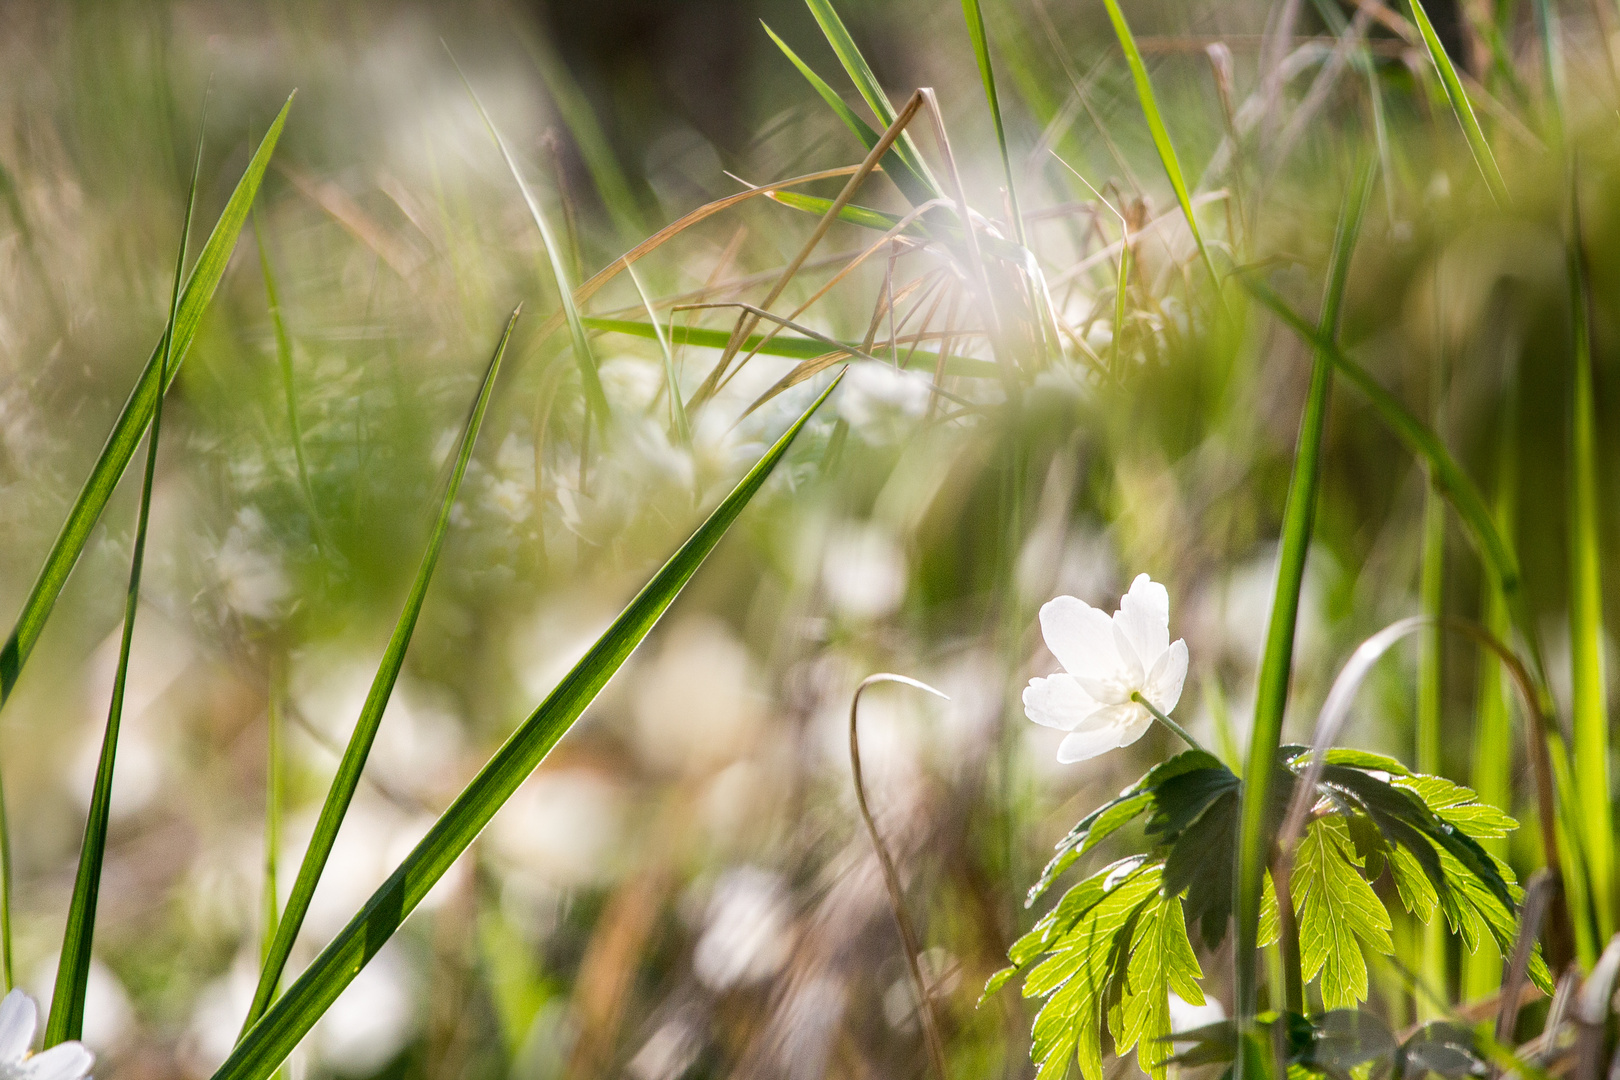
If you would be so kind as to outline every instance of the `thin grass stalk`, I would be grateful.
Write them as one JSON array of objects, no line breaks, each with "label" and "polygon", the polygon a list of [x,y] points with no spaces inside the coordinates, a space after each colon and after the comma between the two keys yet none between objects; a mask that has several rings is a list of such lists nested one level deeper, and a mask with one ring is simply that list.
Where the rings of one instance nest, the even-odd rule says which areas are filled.
[{"label": "thin grass stalk", "polygon": [[1570,626],[1573,748],[1576,766],[1576,793],[1582,807],[1586,850],[1598,939],[1606,942],[1614,931],[1613,886],[1615,855],[1609,761],[1609,722],[1603,658],[1602,585],[1591,325],[1592,307],[1574,169],[1570,169],[1570,234],[1566,245],[1573,361],[1569,462]]},{"label": "thin grass stalk", "polygon": [[563,255],[549,222],[521,171],[507,144],[452,54],[451,60],[488,131],[518,187],[542,240],[542,245],[559,297],[561,311],[569,331],[572,350],[578,368],[585,397],[591,411],[601,423],[606,424],[611,419],[611,410],[600,379],[599,367],[584,329]]},{"label": "thin grass stalk", "polygon": [[649,321],[662,356],[666,385],[666,389],[669,399],[672,423],[681,445],[690,447],[692,440],[690,425],[675,370],[673,354],[654,307],[632,266],[628,273],[647,312]]},{"label": "thin grass stalk", "polygon": [[1004,123],[980,0],[961,0],[964,16],[972,43],[993,124],[1002,163],[1014,235],[1020,246],[1028,247],[1027,238],[1008,147]]},{"label": "thin grass stalk", "polygon": [[297,396],[292,347],[282,314],[279,293],[256,210],[253,214],[253,229],[260,267],[266,291],[267,305],[272,322],[278,366],[282,381],[286,412],[301,492],[306,500],[311,517],[312,530],[319,541],[324,532],[311,481],[306,457]]},{"label": "thin grass stalk", "polygon": [[[1333,366],[1325,350],[1318,348],[1313,359],[1312,377],[1303,414],[1285,508],[1275,591],[1258,681],[1254,718],[1243,781],[1236,892],[1236,936],[1237,1012],[1239,1029],[1246,1036],[1251,1032],[1258,1003],[1257,940],[1263,883],[1273,838],[1266,835],[1266,805],[1288,697],[1296,624],[1318,493],[1321,455]],[[1375,162],[1360,168],[1341,206],[1317,333],[1325,341],[1335,338],[1351,258],[1374,178]],[[1241,1080],[1245,1055],[1236,1058]]]},{"label": "thin grass stalk", "polygon": [[410,591],[399,616],[329,790],[296,877],[285,910],[276,927],[243,1028],[244,1034],[270,1005],[355,792],[403,663],[444,543],[448,534],[452,512],[500,372],[502,361],[522,307],[510,315],[488,365],[464,429],[435,522]]},{"label": "thin grass stalk", "polygon": [[1165,124],[1139,47],[1117,0],[1105,0],[1107,12],[1132,74],[1139,101],[1160,159],[1216,291],[1217,300],[1222,303],[1221,282],[1195,217],[1191,197],[1174,147]]},{"label": "thin grass stalk", "polygon": [[267,747],[264,876],[261,910],[262,918],[260,959],[261,967],[268,961],[279,920],[278,864],[281,841],[283,776],[284,767],[282,698],[285,692],[279,670],[272,673],[267,712]]},{"label": "thin grass stalk", "polygon": [[[1507,672],[1498,658],[1488,652],[1481,654],[1474,735],[1475,745],[1470,781],[1481,802],[1513,812],[1511,781],[1512,760],[1511,707]],[[1511,384],[1507,390],[1500,430],[1495,500],[1496,525],[1505,537],[1514,534],[1517,503],[1517,392]],[[1504,959],[1493,950],[1483,949],[1464,957],[1464,999],[1476,999],[1488,996],[1500,987]],[[1501,640],[1509,639],[1511,628],[1507,607],[1499,587],[1487,576],[1483,582],[1483,620],[1489,633]],[[1492,856],[1506,860],[1508,853],[1507,838],[1486,838],[1479,842]]]},{"label": "thin grass stalk", "polygon": [[[127,589],[121,638],[110,703],[56,976],[54,992],[44,1036],[45,1048],[81,1037],[96,918],[109,821],[117,749],[147,541],[165,395],[159,393],[153,405]],[[167,386],[197,191],[207,114],[205,101],[172,281],[170,304],[158,372],[158,385]]]},{"label": "thin grass stalk", "polygon": [[638,594],[532,714],[518,728],[445,811],[391,876],[245,1036],[213,1076],[213,1080],[265,1080],[278,1066],[409,915],[567,731],[652,628],[773,471],[809,419],[839,384],[836,377]]},{"label": "thin grass stalk", "polygon": [[1414,21],[1440,79],[1450,106],[1463,132],[1475,161],[1496,203],[1505,207],[1509,201],[1509,193],[1494,156],[1480,126],[1462,82],[1423,5],[1421,0],[1410,0]]},{"label": "thin grass stalk", "polygon": [[[1443,774],[1442,735],[1443,633],[1446,517],[1444,497],[1430,470],[1426,470],[1426,479],[1422,526],[1420,593],[1423,614],[1433,621],[1425,627],[1420,640],[1417,695],[1415,764],[1419,772],[1435,775]],[[1449,984],[1447,967],[1445,923],[1433,917],[1422,928],[1421,976],[1443,996]],[[1441,280],[1437,269],[1434,287],[1436,357],[1432,381],[1434,426],[1438,437],[1443,438],[1447,364]],[[1419,1017],[1436,1020],[1439,1015],[1425,999],[1418,1000]]]},{"label": "thin grass stalk", "polygon": [[[172,336],[166,333],[155,347],[57,537],[4,645],[0,647],[0,706],[8,700],[64,586],[95,525],[134,454],[148,426],[156,400],[178,374],[203,315],[227,267],[232,252],[285,123],[293,99],[290,95],[253,155],[193,267],[182,294]],[[166,376],[159,368],[166,348],[173,352]]]},{"label": "thin grass stalk", "polygon": [[11,920],[13,889],[12,849],[3,783],[0,783],[0,976],[4,981],[4,991],[8,993],[15,986],[14,965],[14,947]]}]

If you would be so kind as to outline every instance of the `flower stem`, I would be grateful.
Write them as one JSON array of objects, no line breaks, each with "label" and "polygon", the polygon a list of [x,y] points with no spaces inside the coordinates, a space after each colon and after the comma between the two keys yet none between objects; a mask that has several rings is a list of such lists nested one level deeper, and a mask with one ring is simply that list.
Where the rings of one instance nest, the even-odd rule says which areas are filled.
[{"label": "flower stem", "polygon": [[1184,741],[1193,749],[1203,751],[1204,747],[1188,732],[1181,726],[1159,710],[1139,691],[1134,691],[1131,696],[1132,701],[1145,707],[1155,719]]}]

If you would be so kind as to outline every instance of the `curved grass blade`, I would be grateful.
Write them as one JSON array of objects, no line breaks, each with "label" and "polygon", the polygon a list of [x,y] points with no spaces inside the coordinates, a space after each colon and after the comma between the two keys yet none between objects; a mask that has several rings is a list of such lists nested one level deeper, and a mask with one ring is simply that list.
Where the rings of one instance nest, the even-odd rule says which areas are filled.
[{"label": "curved grass blade", "polygon": [[[1320,475],[1320,460],[1333,368],[1326,349],[1317,347],[1286,503],[1275,590],[1257,687],[1255,711],[1243,781],[1236,898],[1236,957],[1238,1022],[1242,1031],[1251,1028],[1257,1005],[1257,940],[1266,864],[1272,838],[1266,835],[1266,805],[1289,691],[1296,625],[1307,555],[1313,530]],[[1351,259],[1375,175],[1375,162],[1362,167],[1345,195],[1338,220],[1321,314],[1313,340],[1331,342],[1336,338],[1341,305]]]},{"label": "curved grass blade", "polygon": [[600,420],[605,424],[612,415],[600,379],[597,363],[585,333],[562,254],[548,221],[529,187],[507,145],[470,83],[452,56],[453,63],[522,195],[538,230],[559,295],[562,312],[569,330],[572,347],[587,402]]},{"label": "curved grass blade", "polygon": [[1108,14],[1132,74],[1140,104],[1162,163],[1206,267],[1216,288],[1219,298],[1221,279],[1217,273],[1194,214],[1191,197],[1174,147],[1163,119],[1141,52],[1117,0],[1104,0]]},{"label": "curved grass blade", "polygon": [[[153,405],[127,591],[121,639],[110,704],[93,789],[44,1038],[46,1048],[81,1037],[93,945],[96,916],[109,821],[117,748],[145,555],[165,395],[158,394]],[[207,109],[205,101],[172,281],[170,307],[160,355],[157,385],[166,386],[174,353],[177,318],[201,164]]]},{"label": "curved grass blade", "polygon": [[628,273],[647,312],[649,321],[662,355],[666,382],[666,391],[669,396],[672,417],[677,436],[682,444],[690,447],[692,438],[689,420],[681,396],[679,384],[674,367],[674,358],[668,341],[662,327],[658,323],[655,309],[633,268],[629,267]]},{"label": "curved grass blade", "polygon": [[1607,941],[1614,931],[1614,889],[1615,851],[1609,761],[1608,709],[1603,658],[1603,605],[1591,323],[1592,305],[1574,169],[1569,170],[1570,234],[1566,244],[1573,358],[1569,498],[1571,683],[1572,725],[1576,794],[1583,809],[1582,823],[1599,941]]},{"label": "curved grass blade", "polygon": [[[173,335],[165,333],[147,363],[56,540],[4,646],[0,648],[0,706],[7,700],[88,537],[135,451],[151,417],[159,392],[175,379],[205,311],[223,275],[284,124],[294,97],[289,96],[249,163],[196,262],[173,317]],[[172,357],[165,377],[160,369],[165,343],[172,341]]]},{"label": "curved grass blade", "polygon": [[359,781],[406,654],[450,524],[452,511],[501,368],[501,363],[521,309],[513,311],[496,346],[463,433],[438,515],[414,580],[328,792],[283,913],[277,925],[243,1029],[244,1034],[270,1004]]},{"label": "curved grass blade", "polygon": [[[898,115],[829,0],[806,0],[806,4],[841,63],[862,97],[885,128],[893,126]],[[943,190],[926,165],[909,134],[902,132],[893,149],[907,166],[925,185],[931,198],[940,197]]]},{"label": "curved grass blade", "polygon": [[1409,0],[1413,16],[1431,60],[1439,76],[1447,98],[1464,134],[1476,163],[1496,203],[1505,207],[1509,200],[1508,191],[1493,154],[1476,117],[1464,87],[1452,62],[1438,36],[1421,0]]},{"label": "curved grass blade", "polygon": [[[868,150],[877,144],[880,134],[846,104],[841,97],[766,24],[762,21],[761,25],[772,40],[835,113],[856,135]],[[931,180],[926,180],[914,170],[897,149],[885,154],[881,167],[903,194],[914,206],[939,197]]]},{"label": "curved grass blade", "polygon": [[643,639],[762,486],[808,420],[839,383],[835,378],[637,595],[535,711],[515,731],[369,901],[246,1035],[214,1075],[213,1080],[265,1080],[279,1065],[361,969],[370,960],[563,735]]}]

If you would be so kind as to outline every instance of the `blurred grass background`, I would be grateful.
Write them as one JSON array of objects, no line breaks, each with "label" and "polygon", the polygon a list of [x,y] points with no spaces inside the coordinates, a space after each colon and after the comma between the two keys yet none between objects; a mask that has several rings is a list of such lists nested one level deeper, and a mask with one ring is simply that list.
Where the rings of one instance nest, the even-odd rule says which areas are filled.
[{"label": "blurred grass background", "polygon": [[[806,403],[807,384],[737,419],[791,362],[761,356],[697,415],[690,449],[670,435],[656,344],[608,333],[593,342],[621,426],[588,435],[568,341],[534,333],[558,301],[534,225],[446,50],[461,64],[564,234],[575,283],[687,210],[751,184],[858,161],[862,151],[769,42],[761,18],[838,88],[847,85],[808,13],[795,2],[340,4],[10,4],[0,17],[0,403],[0,606],[17,607],[165,318],[172,248],[205,92],[211,95],[198,218],[210,221],[288,90],[300,91],[253,220],[291,341],[292,387],[283,380],[255,239],[245,236],[168,405],[85,1031],[105,1077],[206,1076],[230,1049],[257,975],[269,712],[285,716],[285,889],[416,564],[454,439],[507,311],[527,305],[394,701],[304,931],[295,969],[364,901],[448,801],[736,476]],[[925,1067],[902,954],[851,793],[844,731],[850,690],[871,671],[896,670],[940,686],[949,704],[879,687],[863,712],[863,746],[878,820],[901,861],[955,1064],[963,1076],[1026,1075],[1028,1015],[1009,994],[974,1010],[979,987],[1029,920],[1019,901],[1056,837],[1168,748],[1157,729],[1131,750],[1071,768],[1053,764],[1054,736],[1023,721],[1016,691],[1052,665],[1032,628],[1037,605],[1063,591],[1108,608],[1137,571],[1166,582],[1194,667],[1178,716],[1235,764],[1249,710],[1309,353],[1264,323],[1213,329],[1186,228],[1173,222],[1137,245],[1129,369],[1108,380],[1056,358],[1030,376],[1021,412],[941,418],[912,381],[860,367],[644,648],[305,1044],[294,1075],[481,1077],[914,1076]],[[1565,534],[1569,375],[1558,168],[1507,120],[1487,116],[1516,202],[1495,210],[1439,93],[1405,41],[1371,27],[1387,168],[1350,284],[1343,336],[1417,414],[1432,418],[1487,491],[1511,476],[1521,557],[1558,671],[1568,671]],[[1073,272],[1116,227],[1046,147],[1146,222],[1174,206],[1101,7],[1004,0],[986,6],[1031,244],[1094,349],[1110,348],[1112,262]],[[0,725],[0,752],[16,849],[19,980],[47,996],[110,687],[137,493],[127,481],[110,507]],[[1418,609],[1425,476],[1359,399],[1336,393],[1287,734],[1299,738],[1343,656],[1377,627]],[[1312,304],[1353,151],[1370,146],[1367,77],[1350,70],[1283,154],[1247,153],[1202,187],[1239,194],[1202,212],[1225,246],[1280,260]],[[892,97],[936,86],[974,205],[1002,215],[1000,164],[959,9],[934,0],[860,0],[840,10]],[[1185,167],[1199,177],[1227,130],[1204,44],[1229,42],[1239,103],[1254,91],[1268,8],[1258,3],[1129,4]],[[776,269],[797,250],[814,219],[762,199],[695,227],[636,267],[661,298]],[[1594,277],[1598,462],[1614,461],[1616,179],[1613,145],[1581,142],[1583,212]],[[1353,742],[1412,757],[1416,652],[1384,665],[1355,722]],[[1576,131],[1612,122],[1601,10],[1566,11]],[[1473,651],[1448,640],[1443,657],[1441,766],[1466,781],[1480,680]],[[1303,105],[1351,6],[1303,6],[1279,127]],[[821,332],[860,341],[886,278],[876,258],[805,316]],[[1445,535],[1444,609],[1477,615],[1483,586],[1459,532]],[[645,318],[633,284],[621,277],[589,309]],[[1459,63],[1478,66],[1458,10],[1434,9]],[[718,354],[686,347],[675,358],[688,397]],[[822,250],[853,253],[872,236],[840,224]],[[1620,506],[1615,469],[1599,465],[1599,505]],[[1413,1008],[1392,982],[1375,990],[1396,1020]],[[1219,998],[1231,959],[1205,961]],[[725,311],[673,316],[725,330]],[[1513,861],[1537,864],[1528,827]]]}]

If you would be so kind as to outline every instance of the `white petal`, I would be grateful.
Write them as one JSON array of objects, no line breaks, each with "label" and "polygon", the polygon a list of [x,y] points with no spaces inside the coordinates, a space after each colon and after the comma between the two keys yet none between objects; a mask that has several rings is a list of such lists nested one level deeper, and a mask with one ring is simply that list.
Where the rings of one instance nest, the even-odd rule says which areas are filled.
[{"label": "white petal", "polygon": [[1143,695],[1161,712],[1168,714],[1176,705],[1182,692],[1188,668],[1188,652],[1184,640],[1179,639],[1165,651],[1149,674]]},{"label": "white petal", "polygon": [[1122,747],[1132,744],[1141,738],[1153,726],[1153,717],[1146,709],[1139,705],[1133,704],[1121,709],[1130,709],[1129,715],[1117,723],[1118,738],[1117,745]]},{"label": "white petal", "polygon": [[1060,596],[1043,605],[1039,613],[1043,636],[1049,649],[1068,672],[1075,675],[1111,676],[1119,669],[1119,658],[1109,615],[1072,596]]},{"label": "white petal", "polygon": [[1161,584],[1153,582],[1147,574],[1141,574],[1133,582],[1128,593],[1122,597],[1120,609],[1113,619],[1132,646],[1144,669],[1151,668],[1168,647],[1169,599],[1167,589]]},{"label": "white petal", "polygon": [[1112,631],[1115,642],[1116,651],[1121,661],[1120,681],[1124,695],[1117,700],[1127,700],[1131,691],[1142,688],[1145,684],[1146,663],[1140,656],[1131,642],[1122,624],[1122,613],[1116,613],[1112,622]]},{"label": "white petal", "polygon": [[1073,763],[1086,760],[1103,754],[1117,746],[1117,734],[1111,727],[1071,732],[1061,742],[1057,752],[1057,760],[1061,763]]},{"label": "white petal", "polygon": [[62,1043],[28,1059],[18,1071],[19,1076],[31,1080],[81,1080],[89,1074],[94,1062],[92,1053],[78,1041]]},{"label": "white petal", "polygon": [[13,989],[0,1000],[0,1065],[20,1061],[30,1048],[37,1023],[37,1007],[32,998],[21,989]]},{"label": "white petal", "polygon": [[1060,673],[1050,677],[1032,679],[1023,692],[1023,702],[1026,714],[1036,724],[1069,732],[1098,710],[1099,706],[1070,675]]}]

